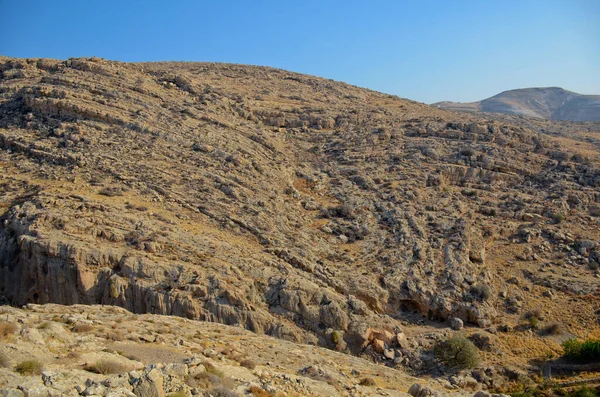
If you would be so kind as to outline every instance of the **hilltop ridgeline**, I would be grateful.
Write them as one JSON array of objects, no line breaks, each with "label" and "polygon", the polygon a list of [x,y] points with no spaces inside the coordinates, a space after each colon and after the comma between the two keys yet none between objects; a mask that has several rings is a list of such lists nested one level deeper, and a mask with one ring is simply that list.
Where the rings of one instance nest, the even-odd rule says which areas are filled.
[{"label": "hilltop ridgeline", "polygon": [[442,102],[434,103],[433,106],[449,110],[462,111],[499,113],[539,118],[553,120],[574,121],[583,122],[587,121],[594,122],[600,121],[600,95],[583,95],[556,87],[548,87],[546,88],[526,88],[506,91],[481,101],[468,103]]}]

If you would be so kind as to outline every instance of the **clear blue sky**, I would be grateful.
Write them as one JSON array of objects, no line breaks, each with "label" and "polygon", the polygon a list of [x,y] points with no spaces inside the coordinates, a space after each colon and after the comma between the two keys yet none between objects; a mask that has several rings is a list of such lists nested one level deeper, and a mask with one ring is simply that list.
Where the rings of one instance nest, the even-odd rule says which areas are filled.
[{"label": "clear blue sky", "polygon": [[558,86],[585,94],[600,94],[600,0],[503,0],[381,1],[325,0],[221,1],[45,0],[0,0],[0,54],[15,57],[49,57],[63,59],[82,56],[94,56],[123,61],[155,61],[166,60],[227,62],[271,66],[326,77],[428,103],[442,100],[471,101],[482,99],[507,89],[535,86]]}]

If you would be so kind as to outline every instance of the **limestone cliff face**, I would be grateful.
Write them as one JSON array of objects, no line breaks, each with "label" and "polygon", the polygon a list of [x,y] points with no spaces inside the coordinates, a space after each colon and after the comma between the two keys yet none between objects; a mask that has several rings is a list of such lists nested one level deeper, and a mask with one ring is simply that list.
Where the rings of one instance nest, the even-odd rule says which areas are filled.
[{"label": "limestone cliff face", "polygon": [[[587,277],[598,257],[598,245],[590,245],[583,256],[538,248],[555,241],[560,228],[568,228],[579,237],[564,242],[573,254],[583,240],[597,241],[592,228],[578,228],[597,221],[600,179],[597,162],[578,158],[535,130],[469,115],[460,115],[336,82],[268,68],[213,64],[126,64],[91,58],[65,61],[0,59],[0,126],[0,293],[10,303],[112,304],[137,313],[166,314],[243,326],[255,332],[342,349],[338,335],[353,349],[365,347],[369,328],[395,331],[402,321],[415,321],[415,316],[441,322],[456,316],[473,325],[485,327],[505,315],[507,295],[520,293],[505,282],[509,275],[523,279],[523,262],[514,262],[515,252],[528,245],[541,261],[551,261],[561,255],[576,264],[575,276]],[[556,280],[543,275],[534,282],[547,288],[559,288]],[[523,243],[520,233],[524,225],[539,231]]]}]

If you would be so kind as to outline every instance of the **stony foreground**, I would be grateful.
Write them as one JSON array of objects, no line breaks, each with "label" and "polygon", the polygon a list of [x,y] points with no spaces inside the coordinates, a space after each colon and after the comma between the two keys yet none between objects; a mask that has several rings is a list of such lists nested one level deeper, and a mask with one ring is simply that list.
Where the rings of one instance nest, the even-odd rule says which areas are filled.
[{"label": "stony foreground", "polygon": [[[0,345],[4,368],[0,368],[0,396],[160,396],[209,395],[222,396],[250,394],[257,396],[301,396],[305,395],[328,396],[348,395],[357,396],[408,396],[407,391],[417,380],[400,371],[378,365],[369,361],[313,346],[295,344],[270,337],[258,335],[240,328],[159,315],[135,315],[117,307],[87,306],[29,305],[24,309],[1,307],[0,322],[17,325],[13,331],[5,333]],[[12,368],[26,360],[38,360],[42,367],[31,375],[19,375]],[[461,396],[474,394],[463,390],[447,390],[433,380],[421,381],[430,384],[429,389],[443,395]]]}]

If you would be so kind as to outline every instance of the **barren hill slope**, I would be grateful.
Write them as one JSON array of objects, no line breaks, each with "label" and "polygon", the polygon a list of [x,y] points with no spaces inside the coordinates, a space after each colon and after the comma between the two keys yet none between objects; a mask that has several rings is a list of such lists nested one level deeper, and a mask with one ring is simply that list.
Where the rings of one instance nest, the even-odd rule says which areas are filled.
[{"label": "barren hill slope", "polygon": [[[359,354],[415,371],[428,371],[436,366],[427,351],[451,318],[460,318],[469,326],[510,331],[529,310],[542,307],[543,322],[562,321],[575,336],[598,332],[598,265],[600,261],[600,180],[598,130],[586,132],[590,142],[561,142],[530,128],[468,114],[451,112],[329,80],[269,68],[207,63],[160,63],[128,64],[95,59],[48,60],[0,58],[0,290],[6,303],[104,304],[121,306],[135,313],[167,314],[234,325],[297,342],[311,343]],[[520,330],[493,337],[497,347],[485,353],[485,363],[528,366],[529,359],[558,352],[556,341]],[[405,328],[428,337],[414,339],[402,348],[380,331],[396,333]]]},{"label": "barren hill slope", "polygon": [[506,91],[482,101],[467,103],[441,102],[433,104],[433,106],[450,110],[456,110],[501,113],[556,120],[577,121],[600,121],[600,95],[583,95],[556,87],[546,88],[527,88]]}]

